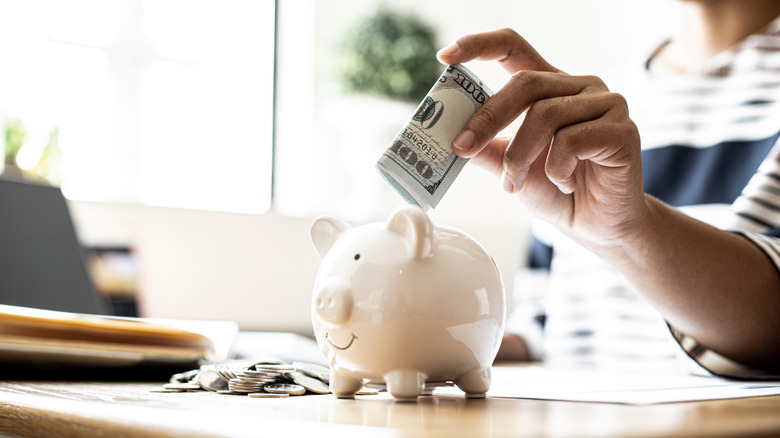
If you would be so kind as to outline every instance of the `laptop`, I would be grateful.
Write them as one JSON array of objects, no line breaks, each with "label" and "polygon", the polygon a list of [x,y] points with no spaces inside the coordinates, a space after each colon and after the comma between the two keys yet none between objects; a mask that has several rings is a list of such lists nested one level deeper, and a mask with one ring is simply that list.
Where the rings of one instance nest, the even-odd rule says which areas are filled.
[{"label": "laptop", "polygon": [[5,304],[51,310],[95,314],[106,314],[106,306],[99,296],[87,270],[83,251],[78,241],[65,198],[59,188],[36,183],[10,180],[0,178],[0,304]]}]

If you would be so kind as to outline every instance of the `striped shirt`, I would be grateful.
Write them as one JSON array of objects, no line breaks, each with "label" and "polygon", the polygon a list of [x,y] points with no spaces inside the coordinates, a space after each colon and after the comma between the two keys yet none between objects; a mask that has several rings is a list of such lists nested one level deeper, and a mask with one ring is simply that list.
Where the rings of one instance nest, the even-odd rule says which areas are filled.
[{"label": "striped shirt", "polygon": [[[776,147],[780,133],[780,22],[779,18],[731,49],[718,55],[703,70],[693,73],[669,75],[653,73],[645,67],[620,76],[620,80],[609,87],[624,95],[641,136],[644,180],[646,192],[700,220],[743,235],[756,244],[780,268],[780,146]],[[590,365],[630,369],[675,370],[683,363],[698,373],[740,377],[779,377],[780,373],[748,369],[703,348],[693,339],[667,325],[663,318],[636,293],[622,276],[600,259],[558,233],[537,227],[528,270],[520,272],[515,293],[517,309],[507,328],[524,336],[533,355],[555,365]],[[537,286],[532,293],[526,289],[533,284]],[[548,269],[549,275],[540,274],[540,269]]]}]

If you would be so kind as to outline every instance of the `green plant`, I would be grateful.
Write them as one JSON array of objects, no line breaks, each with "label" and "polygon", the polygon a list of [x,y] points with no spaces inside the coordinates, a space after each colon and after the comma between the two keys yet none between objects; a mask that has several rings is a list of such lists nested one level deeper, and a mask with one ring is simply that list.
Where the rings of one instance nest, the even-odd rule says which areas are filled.
[{"label": "green plant", "polygon": [[400,13],[380,5],[373,13],[357,21],[349,28],[340,48],[340,77],[345,88],[350,91],[378,95],[417,103],[422,100],[438,78],[444,68],[436,59],[435,54],[437,50],[435,30],[416,15],[412,13]]},{"label": "green plant", "polygon": [[5,127],[5,152],[4,157],[5,165],[14,167],[22,178],[46,182],[58,186],[62,183],[61,170],[61,151],[59,143],[59,127],[55,127],[49,131],[48,140],[42,151],[37,163],[31,168],[19,169],[17,158],[20,150],[26,145],[28,138],[28,132],[19,119],[6,120]]},{"label": "green plant", "polygon": [[4,162],[8,164],[16,164],[16,156],[21,148],[27,140],[27,131],[24,127],[19,119],[13,120],[6,120],[5,127],[5,147]]},{"label": "green plant", "polygon": [[49,133],[49,138],[47,143],[38,162],[33,168],[28,170],[28,176],[32,178],[58,186],[62,185],[61,164],[61,151],[59,143],[59,127],[55,127]]}]

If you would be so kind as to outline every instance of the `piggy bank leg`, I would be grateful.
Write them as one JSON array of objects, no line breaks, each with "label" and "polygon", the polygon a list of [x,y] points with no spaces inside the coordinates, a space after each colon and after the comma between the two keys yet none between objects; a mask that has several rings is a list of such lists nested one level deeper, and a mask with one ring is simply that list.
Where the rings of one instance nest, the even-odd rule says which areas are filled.
[{"label": "piggy bank leg", "polygon": [[485,398],[487,392],[490,386],[491,378],[491,371],[489,367],[485,369],[477,369],[469,372],[456,378],[454,382],[458,387],[466,393],[466,398]]},{"label": "piggy bank leg", "polygon": [[362,389],[363,383],[361,379],[356,379],[345,375],[331,368],[329,386],[332,393],[339,399],[351,399],[355,398],[355,394]]},{"label": "piggy bank leg", "polygon": [[398,401],[415,401],[419,395],[423,392],[425,385],[426,375],[416,370],[404,369],[392,371],[384,376],[385,382],[387,386],[387,391]]}]

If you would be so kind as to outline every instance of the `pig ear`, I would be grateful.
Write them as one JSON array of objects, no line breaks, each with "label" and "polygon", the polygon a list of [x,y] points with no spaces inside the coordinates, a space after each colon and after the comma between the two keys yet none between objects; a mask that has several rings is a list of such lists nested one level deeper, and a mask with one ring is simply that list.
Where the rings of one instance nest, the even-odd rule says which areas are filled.
[{"label": "pig ear", "polygon": [[412,206],[405,206],[396,210],[387,222],[387,228],[391,231],[397,232],[404,237],[412,251],[414,258],[418,259],[429,256],[432,252],[434,236],[434,227],[428,216],[421,208]]},{"label": "pig ear", "polygon": [[351,228],[349,224],[339,219],[327,216],[316,218],[311,227],[311,237],[314,245],[321,258],[324,258],[327,253],[338,238],[343,232]]}]

